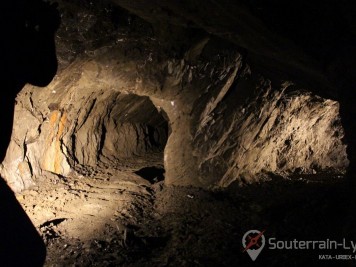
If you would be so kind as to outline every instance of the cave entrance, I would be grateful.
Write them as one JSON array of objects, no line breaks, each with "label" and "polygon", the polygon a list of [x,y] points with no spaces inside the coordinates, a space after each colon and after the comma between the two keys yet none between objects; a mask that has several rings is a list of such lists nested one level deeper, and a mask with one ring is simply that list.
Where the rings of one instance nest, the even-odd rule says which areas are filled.
[{"label": "cave entrance", "polygon": [[124,170],[129,170],[142,177],[152,183],[163,180],[164,176],[164,162],[163,164],[164,151],[167,141],[169,133],[169,124],[164,113],[161,109],[157,109],[148,97],[131,94],[119,94],[108,109],[105,117],[102,121],[101,132],[99,158],[100,162],[104,164],[106,168],[110,168]]}]

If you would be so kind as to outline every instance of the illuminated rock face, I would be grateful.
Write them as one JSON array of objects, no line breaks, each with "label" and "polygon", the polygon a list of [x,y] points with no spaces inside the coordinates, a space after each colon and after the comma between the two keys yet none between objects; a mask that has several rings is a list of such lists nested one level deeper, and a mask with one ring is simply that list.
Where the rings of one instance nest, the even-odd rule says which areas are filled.
[{"label": "illuminated rock face", "polygon": [[[293,173],[316,173],[322,170],[333,170],[340,171],[344,170],[348,163],[345,151],[345,147],[342,143],[341,139],[343,132],[338,115],[339,103],[298,91],[294,91],[294,85],[282,84],[280,90],[272,90],[270,81],[262,79],[260,84],[248,85],[255,88],[261,93],[232,111],[229,107],[229,100],[216,110],[207,123],[199,130],[194,143],[195,150],[199,150],[202,157],[200,161],[200,172],[206,174],[201,177],[210,177],[210,181],[221,186],[226,186],[236,180],[241,183],[261,180],[269,173],[274,173],[282,175],[289,175]],[[214,140],[214,142],[208,142],[204,140]],[[231,97],[238,98],[238,92],[236,95]],[[215,172],[215,176],[210,175]]]},{"label": "illuminated rock face", "polygon": [[340,123],[338,103],[313,95],[303,83],[277,72],[272,74],[264,64],[250,63],[240,49],[222,40],[199,33],[196,38],[185,40],[177,49],[154,38],[149,25],[130,15],[126,19],[134,22],[120,24],[100,11],[67,4],[62,2],[63,22],[57,40],[60,70],[50,85],[42,89],[26,86],[17,98],[13,136],[2,170],[2,174],[15,191],[20,191],[53,174],[66,177],[75,172],[90,168],[120,169],[134,172],[145,167],[165,167],[165,183],[179,185],[192,185],[206,187],[225,187],[235,181],[242,183],[258,181],[265,178],[267,173],[288,174],[296,172],[311,173],[323,170],[343,172],[348,164],[345,145],[341,141],[344,133]]}]

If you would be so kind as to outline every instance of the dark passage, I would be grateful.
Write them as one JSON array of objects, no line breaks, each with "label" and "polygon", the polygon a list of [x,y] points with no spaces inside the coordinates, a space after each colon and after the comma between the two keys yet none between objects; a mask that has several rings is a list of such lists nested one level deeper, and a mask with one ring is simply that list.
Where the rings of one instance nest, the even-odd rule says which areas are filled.
[{"label": "dark passage", "polygon": [[164,180],[164,175],[165,171],[163,168],[153,167],[146,167],[134,172],[138,175],[147,180],[152,184],[159,182],[163,180]]},{"label": "dark passage", "polygon": [[[84,133],[88,132],[93,133],[88,136],[88,143],[92,144],[96,142],[96,136],[101,136],[99,156],[95,152],[93,157],[97,157],[109,168],[130,168],[136,171],[145,167],[158,166],[163,166],[163,154],[167,141],[169,133],[169,123],[161,112],[156,108],[148,97],[144,97],[133,94],[120,94],[116,96],[114,94],[107,100],[98,102],[96,105],[101,114],[95,113],[89,115],[88,120],[95,120],[102,116],[102,126],[88,129],[82,127],[81,131]],[[92,152],[86,146],[82,147],[80,143],[76,143],[77,159],[88,157]],[[106,104],[112,100],[112,106]],[[79,160],[81,162],[85,165],[85,161]],[[98,129],[103,129],[99,132],[98,133]]]}]

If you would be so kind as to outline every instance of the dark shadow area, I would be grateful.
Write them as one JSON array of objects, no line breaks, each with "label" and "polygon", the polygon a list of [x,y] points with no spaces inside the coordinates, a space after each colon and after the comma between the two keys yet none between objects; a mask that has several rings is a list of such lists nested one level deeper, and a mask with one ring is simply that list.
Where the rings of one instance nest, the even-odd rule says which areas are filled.
[{"label": "dark shadow area", "polygon": [[164,175],[165,171],[163,168],[153,167],[145,167],[135,172],[135,174],[136,174],[147,180],[152,184],[159,182],[164,180]]},{"label": "dark shadow area", "polygon": [[[60,23],[60,18],[56,6],[37,0],[30,1],[22,0],[8,1],[0,8],[0,25],[1,29],[0,52],[0,77],[1,87],[0,106],[2,110],[2,120],[0,142],[0,162],[4,159],[11,136],[14,112],[15,97],[27,82],[37,86],[45,86],[51,81],[57,70],[57,62],[55,50],[54,35]],[[18,202],[15,196],[4,180],[0,178],[0,266],[42,266],[45,260],[46,250],[44,243],[24,211]]]},{"label": "dark shadow area", "polygon": [[[353,240],[352,235],[344,232],[343,227],[344,223],[343,218],[347,217],[350,209],[350,203],[349,198],[350,190],[347,179],[328,174],[315,175],[298,175],[299,179],[286,180],[276,175],[271,176],[272,180],[261,184],[248,185],[242,188],[237,185],[233,185],[228,188],[228,193],[224,192],[224,196],[238,208],[243,207],[242,212],[238,212],[235,232],[240,232],[239,237],[245,232],[254,227],[265,231],[266,240],[274,238],[273,242],[281,242],[292,240],[334,240],[338,242]],[[345,249],[340,246],[336,249],[275,249],[266,241],[266,245],[257,260],[253,262],[253,266],[354,266],[355,262],[337,260],[319,260],[319,255],[324,254],[353,254],[350,250]],[[251,264],[251,260],[247,254],[240,252],[242,247],[240,239],[229,247],[235,247],[235,260],[242,266]]]},{"label": "dark shadow area", "polygon": [[15,196],[4,180],[0,178],[0,204],[1,202],[0,211],[1,216],[0,223],[0,262],[1,266],[42,266],[44,262],[46,254],[46,249],[42,239],[39,235],[26,214],[18,202]]}]

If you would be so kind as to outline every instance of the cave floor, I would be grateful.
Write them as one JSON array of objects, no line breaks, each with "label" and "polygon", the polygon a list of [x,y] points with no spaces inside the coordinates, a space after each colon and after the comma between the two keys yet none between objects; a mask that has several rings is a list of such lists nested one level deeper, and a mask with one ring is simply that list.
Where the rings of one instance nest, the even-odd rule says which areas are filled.
[{"label": "cave floor", "polygon": [[[274,176],[271,181],[240,187],[236,185],[220,191],[211,191],[190,187],[165,186],[162,181],[152,184],[131,172],[106,171],[83,175],[76,174],[71,177],[59,178],[44,182],[36,188],[17,194],[17,198],[46,242],[47,248],[47,258],[45,266],[250,266],[251,260],[242,250],[241,239],[245,232],[252,229],[265,230],[265,237],[275,237],[281,240],[292,240],[296,238],[301,240],[342,239],[343,224],[339,218],[345,218],[348,210],[348,182],[340,176],[328,174],[290,177],[291,179]],[[318,261],[318,252],[306,251],[282,251],[264,250],[253,265],[260,266],[299,266],[303,264],[310,266],[329,266],[324,262]]]}]

